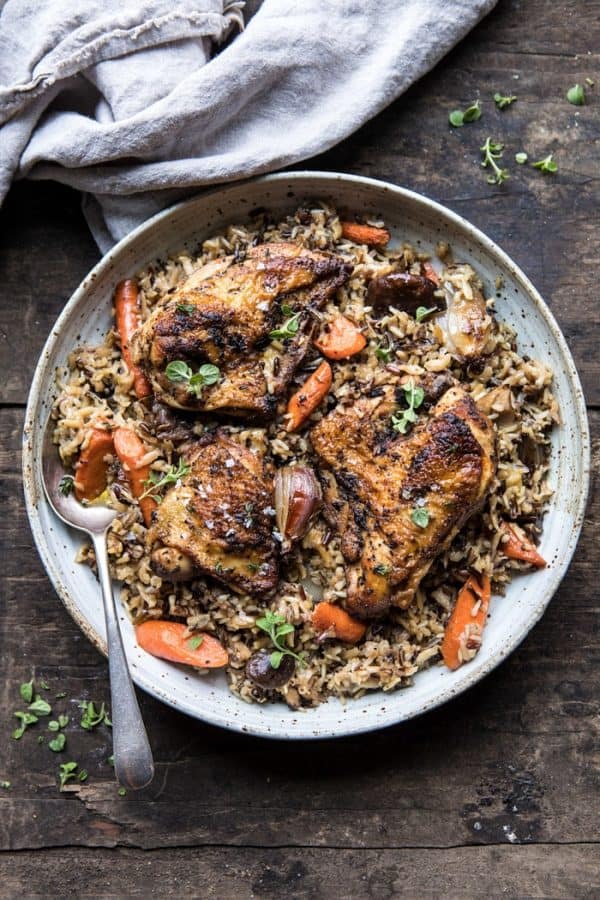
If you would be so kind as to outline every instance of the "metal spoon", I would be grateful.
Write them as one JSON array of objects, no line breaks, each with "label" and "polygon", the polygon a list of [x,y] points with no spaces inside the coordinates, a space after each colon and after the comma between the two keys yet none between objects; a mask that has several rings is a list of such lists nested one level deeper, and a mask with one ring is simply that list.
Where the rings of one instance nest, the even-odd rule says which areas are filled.
[{"label": "metal spoon", "polygon": [[113,731],[113,753],[116,776],[120,784],[135,790],[145,787],[154,777],[154,764],[151,750],[128,667],[119,626],[109,569],[106,540],[107,530],[116,515],[115,511],[103,506],[83,506],[72,493],[64,495],[58,486],[65,473],[52,438],[54,424],[49,416],[45,431],[42,455],[43,485],[47,499],[54,512],[63,522],[89,534],[93,542],[99,579],[101,584],[106,626],[111,695],[111,707]]}]

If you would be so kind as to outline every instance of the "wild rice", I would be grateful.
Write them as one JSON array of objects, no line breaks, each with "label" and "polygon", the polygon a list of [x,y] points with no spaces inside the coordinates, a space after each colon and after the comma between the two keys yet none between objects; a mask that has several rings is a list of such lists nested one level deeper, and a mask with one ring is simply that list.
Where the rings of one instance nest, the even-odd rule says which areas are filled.
[{"label": "wild rice", "polygon": [[[377,688],[387,691],[410,684],[416,672],[438,660],[443,630],[459,588],[470,572],[490,574],[496,594],[525,566],[502,554],[499,525],[504,515],[517,520],[534,537],[540,533],[543,510],[551,494],[547,481],[549,432],[559,415],[551,390],[552,373],[543,363],[518,355],[514,331],[497,321],[490,352],[480,373],[470,370],[445,348],[434,319],[421,322],[393,307],[383,319],[375,320],[365,302],[368,278],[398,269],[417,269],[425,256],[407,244],[383,254],[343,239],[336,210],[322,203],[275,223],[265,214],[203,242],[196,254],[181,253],[138,274],[144,316],[200,264],[231,253],[241,256],[252,243],[290,239],[312,249],[333,250],[355,266],[349,282],[321,313],[326,320],[340,310],[362,325],[369,342],[360,356],[336,365],[331,395],[337,400],[348,399],[407,375],[418,377],[427,372],[449,371],[477,399],[500,384],[510,388],[511,414],[491,408],[498,432],[498,470],[484,508],[468,522],[449,548],[436,561],[408,610],[393,609],[385,619],[371,623],[363,641],[353,646],[334,640],[318,641],[310,621],[316,595],[337,603],[347,596],[340,542],[320,517],[282,566],[279,588],[268,605],[295,626],[293,650],[305,653],[306,663],[281,690],[262,691],[245,677],[245,663],[256,650],[269,646],[269,639],[254,623],[268,604],[250,596],[240,596],[204,577],[177,586],[161,580],[151,569],[140,510],[121,480],[110,486],[110,501],[119,512],[108,537],[113,577],[121,582],[121,598],[133,620],[169,616],[184,620],[191,628],[214,632],[227,647],[231,658],[226,674],[232,691],[248,702],[286,701],[291,708],[312,707],[333,695],[343,700]],[[179,439],[161,437],[154,418],[132,392],[132,378],[121,357],[117,335],[112,330],[100,346],[77,347],[57,375],[59,394],[55,404],[56,440],[64,465],[72,466],[94,423],[126,424],[135,428],[150,448],[146,458],[156,472],[165,471],[182,449]],[[306,433],[286,434],[280,417],[267,428],[235,424],[227,427],[231,437],[280,463],[313,462]],[[269,382],[286,346],[274,342],[266,364]],[[455,287],[472,297],[472,286],[466,268],[454,270]],[[471,659],[480,634],[466,635],[461,658]],[[378,345],[392,346],[392,362],[387,367],[376,355]],[[84,545],[78,555],[80,561],[94,566],[93,549]],[[296,380],[299,385],[314,366],[315,357],[307,359]],[[442,260],[450,259],[450,247],[441,241],[436,251]],[[494,604],[494,615],[510,615],[499,598]],[[208,419],[197,419],[193,432],[201,434]],[[493,316],[493,300],[487,304]]]}]

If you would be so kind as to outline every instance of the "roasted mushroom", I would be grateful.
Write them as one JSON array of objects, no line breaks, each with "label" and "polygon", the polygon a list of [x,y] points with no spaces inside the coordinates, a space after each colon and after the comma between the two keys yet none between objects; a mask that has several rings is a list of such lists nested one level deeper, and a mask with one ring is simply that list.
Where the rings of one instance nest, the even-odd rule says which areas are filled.
[{"label": "roasted mushroom", "polygon": [[260,650],[249,659],[245,669],[247,678],[262,689],[271,689],[280,688],[289,681],[295,670],[295,664],[292,656],[283,656],[278,667],[274,668],[271,663],[271,652],[267,650]]},{"label": "roasted mushroom", "polygon": [[394,272],[371,280],[367,293],[367,302],[372,308],[374,317],[380,317],[386,314],[391,306],[413,315],[420,306],[429,307],[435,305],[434,294],[436,287],[435,283],[425,276],[411,273]]}]

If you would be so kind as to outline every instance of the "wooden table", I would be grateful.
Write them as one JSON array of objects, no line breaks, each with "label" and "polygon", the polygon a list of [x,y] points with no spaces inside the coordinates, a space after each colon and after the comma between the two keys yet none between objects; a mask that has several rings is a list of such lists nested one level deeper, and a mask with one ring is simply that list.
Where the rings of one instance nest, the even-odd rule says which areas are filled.
[{"label": "wooden table", "polygon": [[[597,538],[600,497],[593,490],[583,536],[568,576],[541,622],[506,663],[465,696],[415,721],[360,738],[287,744],[247,738],[192,721],[143,694],[140,699],[157,762],[156,782],[139,795],[119,796],[108,763],[110,733],[104,726],[89,734],[76,727],[78,699],[108,699],[107,664],[76,628],[53,592],[32,544],[22,496],[19,450],[28,387],[40,349],[66,299],[98,257],[74,194],[55,185],[22,183],[15,187],[2,212],[0,343],[3,376],[1,385],[3,589],[0,610],[3,743],[0,777],[12,786],[0,790],[1,896],[145,896],[350,898],[519,896],[596,897],[600,894],[598,867],[598,592],[600,555]],[[598,175],[600,3],[502,0],[496,9],[437,69],[353,137],[308,165],[389,179],[445,202],[499,241],[538,285],[566,334],[584,383],[593,435],[600,436]],[[56,708],[70,711],[68,759],[78,760],[90,775],[77,792],[59,794],[55,778],[60,757],[36,741],[39,725],[19,742],[10,739],[20,686],[32,675],[47,682]],[[499,188],[487,185],[478,149],[487,135],[504,141],[512,178]],[[479,122],[454,131],[447,124],[448,112],[481,96],[485,113]],[[513,153],[525,149],[534,161],[553,151],[560,171],[554,177],[514,163]],[[578,108],[565,101],[567,88],[594,78],[588,105]],[[503,113],[495,110],[490,97],[497,91],[518,94],[518,101]]]}]

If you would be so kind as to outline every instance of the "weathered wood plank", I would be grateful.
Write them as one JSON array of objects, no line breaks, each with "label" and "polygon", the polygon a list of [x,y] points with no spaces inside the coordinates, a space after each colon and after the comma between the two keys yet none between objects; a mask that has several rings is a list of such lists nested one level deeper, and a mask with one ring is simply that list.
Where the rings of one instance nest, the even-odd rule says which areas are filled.
[{"label": "weathered wood plank", "polygon": [[85,850],[69,851],[68,862],[64,850],[9,855],[4,861],[3,888],[7,896],[38,898],[65,896],[93,897],[97,900],[114,897],[195,897],[246,900],[289,896],[301,900],[386,900],[393,897],[446,898],[450,900],[468,900],[481,897],[484,884],[486,897],[593,899],[600,890],[597,862],[598,846],[582,844],[569,846],[463,847],[450,850],[393,851],[385,850],[361,851],[299,849],[269,850],[206,848],[201,852],[177,849],[148,853],[122,849],[118,851]]},{"label": "weathered wood plank", "polygon": [[[141,702],[159,767],[155,783],[142,794],[120,799],[106,760],[110,752],[110,735],[106,730],[87,735],[75,726],[79,698],[107,699],[106,664],[65,613],[46,580],[30,542],[19,481],[16,476],[2,481],[6,514],[0,522],[0,535],[6,547],[20,546],[19,554],[4,552],[7,581],[0,616],[0,693],[6,733],[11,729],[10,711],[18,705],[18,684],[34,674],[68,695],[55,708],[73,715],[68,730],[69,754],[91,773],[77,795],[59,795],[54,778],[59,760],[29,732],[19,743],[6,739],[0,779],[10,779],[13,788],[0,794],[0,847],[14,849],[65,845],[159,847],[215,844],[364,847],[449,847],[458,843],[558,842],[600,839],[594,798],[598,796],[598,653],[595,578],[596,541],[593,526],[600,510],[600,495],[594,490],[582,541],[570,572],[544,618],[503,666],[464,697],[418,720],[373,735],[320,743],[274,743],[235,735],[189,720],[144,695]],[[12,469],[18,452],[22,410],[0,411],[0,434]],[[600,411],[591,415],[596,444],[600,450]]]},{"label": "weathered wood plank", "polygon": [[98,250],[90,234],[82,214],[78,194],[57,185],[22,182],[13,188],[0,212],[0,281],[2,296],[0,307],[0,366],[3,376],[0,386],[0,402],[24,404],[38,357],[56,319],[71,294],[99,257]]},{"label": "weathered wood plank", "polygon": [[[363,174],[399,183],[446,203],[493,237],[525,270],[550,304],[571,345],[589,402],[600,404],[600,363],[595,345],[600,316],[592,287],[600,282],[600,240],[595,224],[598,201],[599,82],[588,90],[589,104],[575,108],[564,99],[568,86],[599,74],[598,0],[583,4],[559,4],[544,0],[505,0],[441,65],[343,144],[295,168],[321,168]],[[0,309],[0,361],[6,374],[0,393],[5,402],[24,402],[37,356],[59,311],[98,255],[81,214],[77,194],[58,187],[24,183],[16,186],[0,214],[0,229],[5,236],[0,261],[0,281],[6,299]],[[488,134],[506,144],[505,160],[512,178],[499,188],[487,185],[478,150]],[[483,118],[459,130],[448,127],[448,111],[465,105],[477,97],[483,101]],[[526,149],[533,161],[554,152],[560,170],[554,177],[514,163],[514,152]],[[518,101],[500,113],[491,99],[497,90],[518,95]]]},{"label": "weathered wood plank", "polygon": [[[600,275],[599,237],[594,224],[598,202],[600,121],[596,88],[587,87],[588,105],[574,108],[564,97],[571,84],[597,77],[600,62],[598,33],[599,4],[552,4],[544,0],[499,2],[497,9],[437,68],[351,138],[314,161],[323,168],[358,173],[399,183],[449,205],[495,239],[524,269],[550,305],[571,346],[589,403],[600,403],[600,362],[596,348],[600,316],[592,287]],[[488,135],[505,143],[505,164],[511,171],[511,179],[499,187],[487,185],[479,149]],[[463,107],[480,98],[484,114],[479,121],[456,130],[448,126],[448,112]],[[532,162],[553,152],[560,171],[554,176],[546,176],[528,166],[515,165],[513,153],[526,149]],[[496,110],[492,97],[496,91],[517,95],[519,100],[503,111]]]},{"label": "weathered wood plank", "polygon": [[[158,763],[156,783],[140,795],[119,797],[106,759],[111,750],[108,730],[87,734],[76,727],[78,698],[108,698],[106,663],[85,639],[58,602],[36,555],[24,514],[18,463],[22,410],[0,410],[0,534],[3,586],[0,608],[0,707],[5,737],[0,776],[13,784],[0,792],[0,848],[16,851],[3,855],[3,890],[7,896],[109,896],[336,897],[450,896],[598,897],[597,845],[598,837],[598,610],[597,595],[600,447],[600,411],[591,415],[596,445],[596,477],[583,538],[569,573],[543,619],[504,665],[464,697],[411,723],[355,739],[287,745],[242,737],[191,721],[146,696],[140,698]],[[590,404],[600,406],[597,285],[600,273],[600,239],[597,231],[598,185],[600,1],[500,0],[496,10],[432,73],[342,145],[301,166],[354,172],[398,182],[448,204],[492,236],[520,263],[550,303],[570,343]],[[0,403],[23,404],[41,347],[63,303],[99,256],[80,213],[78,195],[58,186],[21,183],[0,212],[0,362],[3,374]],[[54,775],[60,760],[28,733],[19,744],[9,738],[19,686],[32,672],[68,696],[54,707],[71,713],[68,754],[89,769],[89,778],[77,795],[58,794]],[[487,135],[504,142],[512,178],[500,188],[487,186],[477,150]],[[478,97],[483,100],[483,119],[458,131],[448,128],[447,112]],[[553,178],[513,164],[513,153],[524,148],[533,160],[553,151],[560,170]],[[584,108],[571,107],[563,97],[568,86],[587,77],[597,81]],[[518,94],[518,101],[502,114],[492,107],[494,91]]]}]

